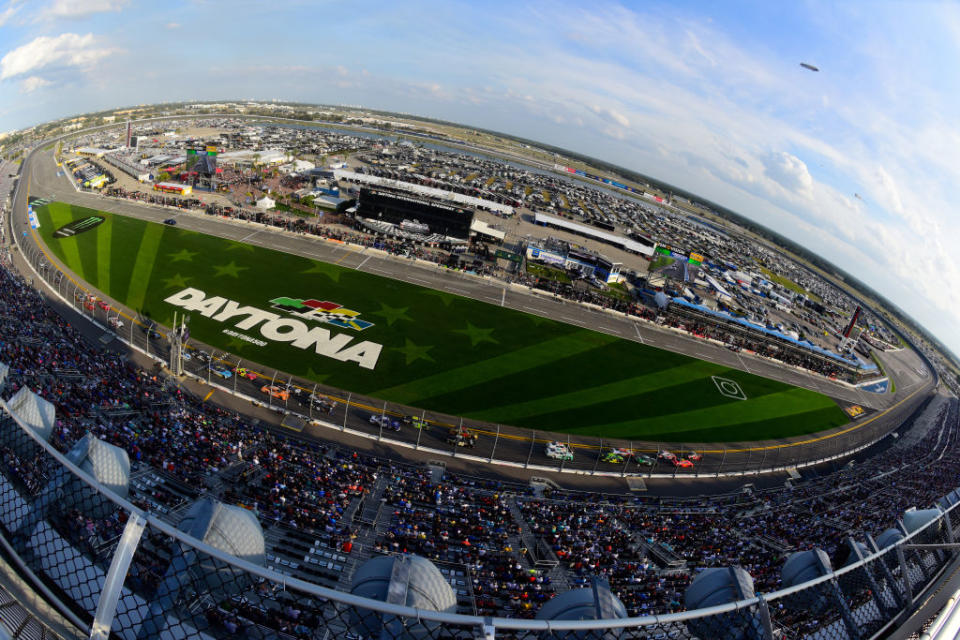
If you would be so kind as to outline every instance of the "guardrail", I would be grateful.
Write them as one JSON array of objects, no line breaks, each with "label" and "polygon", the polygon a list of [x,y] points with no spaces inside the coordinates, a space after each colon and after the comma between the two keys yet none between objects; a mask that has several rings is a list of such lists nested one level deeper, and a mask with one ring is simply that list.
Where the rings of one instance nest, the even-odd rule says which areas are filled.
[{"label": "guardrail", "polygon": [[[389,638],[599,638],[732,638],[755,639],[792,638],[873,638],[894,626],[958,556],[954,542],[955,505],[897,543],[880,550],[870,537],[860,549],[865,557],[833,573],[793,587],[736,602],[680,613],[620,619],[555,621],[469,616],[426,610],[363,598],[306,582],[272,568],[269,552],[263,564],[224,552],[214,540],[207,544],[135,505],[95,479],[86,469],[104,476],[102,462],[81,461],[83,469],[48,444],[1,402],[0,447],[6,463],[0,469],[0,542],[23,572],[72,623],[92,638],[212,638],[230,635],[239,628],[250,638],[357,636],[372,628],[390,628]],[[119,474],[110,477],[111,486],[127,489]]]}]

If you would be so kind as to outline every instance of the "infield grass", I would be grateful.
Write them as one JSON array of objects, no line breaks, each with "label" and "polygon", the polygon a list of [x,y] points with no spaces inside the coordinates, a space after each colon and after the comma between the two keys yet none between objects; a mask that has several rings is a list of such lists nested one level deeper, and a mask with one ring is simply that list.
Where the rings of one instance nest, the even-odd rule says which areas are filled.
[{"label": "infield grass", "polygon": [[[821,394],[602,333],[360,271],[172,227],[60,203],[34,207],[41,223],[40,234],[55,255],[96,289],[169,327],[176,309],[164,299],[188,287],[271,312],[270,300],[282,296],[330,301],[360,312],[359,318],[375,324],[362,331],[318,324],[334,333],[384,345],[373,371],[275,341],[261,347],[225,334],[224,329],[235,330],[236,319],[220,323],[191,311],[191,337],[261,365],[341,388],[416,407],[533,429],[629,439],[693,442],[723,442],[780,438],[824,430],[848,422],[835,402]],[[101,226],[69,238],[55,240],[51,233],[62,225],[95,213],[107,219]],[[744,392],[745,401],[721,394],[712,376],[724,378]],[[243,333],[262,339],[257,328]]]}]

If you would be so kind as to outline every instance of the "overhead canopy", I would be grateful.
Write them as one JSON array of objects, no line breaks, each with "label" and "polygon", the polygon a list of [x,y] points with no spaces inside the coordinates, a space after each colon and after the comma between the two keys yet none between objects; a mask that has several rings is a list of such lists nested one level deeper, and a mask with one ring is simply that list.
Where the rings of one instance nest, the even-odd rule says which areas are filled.
[{"label": "overhead canopy", "polygon": [[45,441],[48,441],[53,431],[55,423],[55,406],[39,396],[24,385],[6,404],[9,412],[31,429]]}]

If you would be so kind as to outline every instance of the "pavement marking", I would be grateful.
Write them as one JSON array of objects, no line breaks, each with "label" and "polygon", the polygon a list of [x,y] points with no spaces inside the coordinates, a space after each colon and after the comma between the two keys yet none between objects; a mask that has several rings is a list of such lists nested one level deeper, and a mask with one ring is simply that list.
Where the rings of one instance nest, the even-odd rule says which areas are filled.
[{"label": "pavement marking", "polygon": [[376,267],[369,267],[368,270],[371,271],[375,271],[389,275],[393,272]]},{"label": "pavement marking", "polygon": [[204,402],[206,401],[212,396],[216,389],[211,389],[208,394],[207,393],[203,400]]},{"label": "pavement marking", "polygon": [[236,242],[244,242],[260,232],[260,230],[256,230],[240,239]]},{"label": "pavement marking", "polygon": [[409,279],[418,282],[429,284],[431,284],[431,281],[413,276],[409,276]]},{"label": "pavement marking", "polygon": [[366,257],[362,262],[355,267],[356,270],[360,270],[360,269],[372,256],[372,254]]},{"label": "pavement marking", "polygon": [[644,340],[639,329],[639,325],[638,324],[634,322],[633,325],[635,329],[638,338],[641,344],[645,344]]},{"label": "pavement marking", "polygon": [[501,307],[505,306],[505,300],[506,292],[506,288],[503,288],[503,291],[500,305]]},{"label": "pavement marking", "polygon": [[531,311],[536,312],[540,312],[540,309],[524,305],[522,308]]},{"label": "pavement marking", "polygon": [[738,359],[744,368],[748,373],[752,373],[751,371],[744,360],[741,356],[739,352],[735,352]]},{"label": "pavement marking", "polygon": [[448,287],[449,292],[450,291],[455,292],[461,295],[467,296],[471,296],[472,292],[466,290],[461,288],[455,287]]},{"label": "pavement marking", "polygon": [[599,327],[600,330],[613,334],[618,334],[620,331],[620,329],[608,327]]}]

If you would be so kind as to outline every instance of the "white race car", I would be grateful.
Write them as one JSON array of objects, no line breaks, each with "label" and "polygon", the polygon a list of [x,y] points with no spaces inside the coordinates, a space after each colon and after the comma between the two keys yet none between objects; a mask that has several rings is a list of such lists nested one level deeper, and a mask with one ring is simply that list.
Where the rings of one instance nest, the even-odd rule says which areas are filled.
[{"label": "white race car", "polygon": [[552,459],[564,461],[572,461],[574,457],[573,452],[567,444],[557,441],[552,441],[546,445],[546,456]]}]

